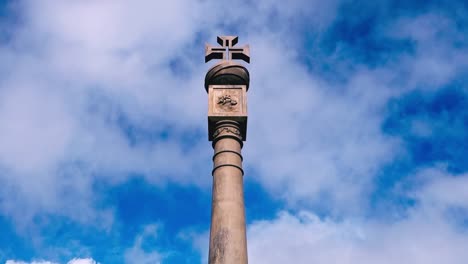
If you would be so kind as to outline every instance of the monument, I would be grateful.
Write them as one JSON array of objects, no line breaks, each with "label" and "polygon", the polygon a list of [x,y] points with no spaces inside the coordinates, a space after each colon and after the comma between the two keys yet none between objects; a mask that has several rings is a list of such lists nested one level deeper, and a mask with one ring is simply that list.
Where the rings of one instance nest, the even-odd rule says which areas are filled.
[{"label": "monument", "polygon": [[214,149],[212,174],[213,178],[211,223],[209,249],[209,264],[247,264],[247,249],[245,211],[243,192],[243,178],[244,172],[242,166],[243,159],[241,150],[246,139],[247,121],[247,100],[246,93],[249,87],[249,72],[245,67],[232,60],[242,60],[250,64],[249,45],[239,48],[235,47],[238,41],[238,36],[221,36],[216,38],[220,47],[205,46],[205,62],[215,59],[222,60],[207,71],[205,79],[205,88],[208,94],[208,126],[209,138]]}]

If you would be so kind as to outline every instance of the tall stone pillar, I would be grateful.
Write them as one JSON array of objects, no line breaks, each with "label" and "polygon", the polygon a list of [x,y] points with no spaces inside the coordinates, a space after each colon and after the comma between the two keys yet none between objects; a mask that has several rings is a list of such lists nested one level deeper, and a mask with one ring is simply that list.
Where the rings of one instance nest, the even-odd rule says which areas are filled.
[{"label": "tall stone pillar", "polygon": [[247,264],[247,249],[245,212],[243,188],[243,177],[242,158],[241,149],[246,138],[247,122],[247,100],[246,95],[249,85],[249,73],[245,67],[232,61],[232,59],[241,59],[249,63],[249,47],[237,48],[232,47],[237,43],[237,37],[230,36],[218,37],[218,43],[223,47],[219,48],[206,47],[206,61],[216,58],[223,60],[208,71],[205,80],[205,87],[208,93],[209,102],[208,121],[209,138],[214,149],[213,162],[213,172],[212,209],[209,251],[209,264]]}]

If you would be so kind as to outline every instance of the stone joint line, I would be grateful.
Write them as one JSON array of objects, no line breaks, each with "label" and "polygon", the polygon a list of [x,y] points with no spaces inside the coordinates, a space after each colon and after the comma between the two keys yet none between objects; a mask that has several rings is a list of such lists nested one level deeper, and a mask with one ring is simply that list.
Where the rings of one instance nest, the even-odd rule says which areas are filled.
[{"label": "stone joint line", "polygon": [[212,176],[214,176],[214,172],[218,169],[222,167],[232,167],[236,168],[240,170],[242,174],[242,176],[244,176],[244,172],[242,168],[236,165],[232,164],[219,164],[221,165],[217,165],[214,169],[213,167],[212,174]]},{"label": "stone joint line", "polygon": [[239,156],[241,160],[242,163],[243,159],[243,156],[238,152],[230,150],[224,150],[220,151],[214,154],[212,160],[213,158],[213,162],[215,158],[218,154],[227,153],[231,153],[235,154]]},{"label": "stone joint line", "polygon": [[240,145],[242,149],[243,145],[242,139],[241,139],[237,136],[226,134],[223,135],[219,135],[215,138],[213,139],[212,146],[214,148],[217,142],[222,139],[225,138],[230,138],[236,140]]}]

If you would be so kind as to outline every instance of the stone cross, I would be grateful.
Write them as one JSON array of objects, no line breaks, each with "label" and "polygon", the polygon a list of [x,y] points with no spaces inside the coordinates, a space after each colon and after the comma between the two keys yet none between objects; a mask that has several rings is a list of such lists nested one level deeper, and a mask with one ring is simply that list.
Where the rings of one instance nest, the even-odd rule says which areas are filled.
[{"label": "stone cross", "polygon": [[214,47],[208,44],[205,45],[205,63],[213,59],[230,60],[242,60],[250,64],[250,52],[249,45],[245,45],[244,47],[237,48],[239,47],[233,48],[238,42],[238,36],[217,36],[217,42],[222,47]]}]

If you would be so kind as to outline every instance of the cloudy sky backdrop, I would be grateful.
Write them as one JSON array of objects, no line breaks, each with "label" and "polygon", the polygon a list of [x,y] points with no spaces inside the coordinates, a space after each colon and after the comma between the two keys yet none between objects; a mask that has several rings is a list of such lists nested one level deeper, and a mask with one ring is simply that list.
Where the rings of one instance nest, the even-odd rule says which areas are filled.
[{"label": "cloudy sky backdrop", "polygon": [[277,1],[263,0],[215,1],[204,0],[182,1],[0,0],[0,263],[15,264],[102,264],[207,263],[211,192],[211,145],[207,140],[207,96],[203,86],[204,75],[211,64],[204,64],[204,43],[216,44],[216,35],[238,35],[240,44],[251,44],[248,139],[244,148],[249,261],[256,264],[310,263],[467,264],[468,254],[468,6],[467,1]]}]

